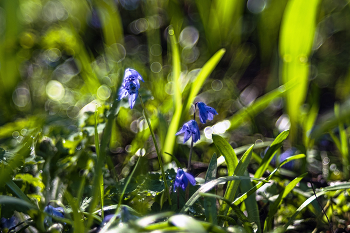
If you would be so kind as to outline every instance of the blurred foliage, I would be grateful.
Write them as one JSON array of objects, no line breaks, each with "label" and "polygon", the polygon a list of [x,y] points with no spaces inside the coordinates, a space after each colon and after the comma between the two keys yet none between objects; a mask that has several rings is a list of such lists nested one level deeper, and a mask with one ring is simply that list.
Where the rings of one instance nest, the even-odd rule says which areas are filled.
[{"label": "blurred foliage", "polygon": [[[1,219],[16,215],[16,231],[62,232],[85,231],[171,231],[186,230],[192,232],[242,232],[283,231],[320,232],[330,228],[320,205],[324,207],[335,228],[349,230],[349,187],[350,167],[349,163],[350,71],[350,6],[347,0],[93,0],[86,1],[49,0],[1,0],[0,5],[0,208]],[[171,187],[176,174],[174,168],[186,165],[190,149],[190,142],[185,144],[175,134],[183,123],[192,118],[194,113],[193,103],[201,101],[215,108],[219,115],[205,125],[200,124],[201,140],[194,145],[192,159],[192,174],[196,176],[198,184],[187,191],[171,192],[172,206],[167,202],[157,153],[139,99],[131,111],[126,99],[118,102],[115,98],[125,70],[130,67],[138,71],[146,82],[141,84],[140,92],[166,166],[166,178]],[[64,207],[65,215],[63,219],[52,216],[51,226],[45,225],[45,206],[51,205]],[[102,229],[101,223],[107,214],[114,214],[118,209],[117,220],[109,229]],[[310,182],[315,185],[319,203],[315,200]],[[4,229],[5,221],[0,223],[1,233]],[[299,159],[284,165],[280,162]],[[289,148],[294,152],[284,157]],[[125,218],[130,214],[138,217]]]}]

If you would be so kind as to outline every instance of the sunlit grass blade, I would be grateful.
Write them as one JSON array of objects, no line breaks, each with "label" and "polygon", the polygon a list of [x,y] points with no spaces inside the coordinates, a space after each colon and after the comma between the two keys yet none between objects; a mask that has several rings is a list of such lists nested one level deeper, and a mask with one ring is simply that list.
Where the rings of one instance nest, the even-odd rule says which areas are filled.
[{"label": "sunlit grass blade", "polygon": [[78,204],[76,202],[69,192],[66,190],[64,194],[65,198],[66,198],[68,203],[72,209],[74,220],[73,224],[74,232],[85,232],[84,225],[81,218],[82,218],[82,215],[78,212],[80,212]]},{"label": "sunlit grass blade", "polygon": [[33,204],[33,203],[23,191],[11,180],[10,180],[6,182],[6,184],[17,196],[18,197],[23,200],[28,202],[29,203]]},{"label": "sunlit grass blade", "polygon": [[[217,215],[216,200],[213,198],[204,198],[204,202],[206,221],[207,221],[213,224],[217,224]],[[217,169],[217,157],[215,153],[214,153],[211,159],[206,173],[205,180],[206,183],[212,180],[216,179]]]},{"label": "sunlit grass blade", "polygon": [[295,82],[295,88],[287,93],[286,98],[287,112],[289,116],[291,124],[291,140],[294,141],[297,134],[297,126],[300,116],[300,108],[304,101],[306,96],[308,85],[309,62],[309,58],[314,40],[314,36],[316,28],[316,19],[318,11],[319,0],[312,0],[308,1],[300,0],[294,0],[292,1],[288,1],[284,14],[281,27],[280,38],[280,55],[283,62],[282,79],[284,84],[291,82]]},{"label": "sunlit grass blade", "polygon": [[145,217],[142,218],[137,220],[135,223],[139,226],[141,227],[145,227],[158,220],[161,219],[173,216],[174,214],[174,212],[163,212],[165,213],[161,213]]},{"label": "sunlit grass blade", "polygon": [[[243,176],[245,172],[246,171],[252,156],[252,152],[254,145],[252,145],[244,154],[240,160],[236,168],[235,169],[234,174],[237,176]],[[238,181],[230,182],[226,190],[224,197],[228,200],[233,201],[239,186],[240,182],[240,180],[236,180]],[[218,212],[222,215],[226,215],[228,213],[229,207],[226,203],[223,203],[220,208],[220,212]],[[248,178],[249,180],[249,177],[245,177]]]},{"label": "sunlit grass blade", "polygon": [[200,193],[204,193],[207,192],[217,185],[221,183],[223,183],[234,180],[242,180],[244,179],[261,181],[261,179],[257,179],[248,177],[240,176],[227,176],[225,177],[221,177],[217,179],[211,181],[201,186],[189,199],[186,203],[184,207],[181,209],[180,213],[184,213],[188,211],[188,210],[195,202],[200,197]]},{"label": "sunlit grass blade", "polygon": [[179,228],[179,229],[184,230],[188,232],[201,233],[205,233],[207,232],[203,226],[196,220],[189,216],[179,214],[181,215],[177,215],[170,217],[168,221]]},{"label": "sunlit grass blade", "polygon": [[264,184],[268,182],[279,169],[285,164],[291,161],[298,159],[305,158],[305,155],[303,154],[298,154],[300,155],[296,155],[289,157],[282,162],[277,168],[273,170],[269,176],[267,178],[260,182],[252,188],[247,192],[243,194],[234,201],[233,204],[237,205],[243,202],[248,197],[254,193]]},{"label": "sunlit grass blade", "polygon": [[101,24],[105,43],[109,46],[116,43],[123,43],[123,27],[121,18],[118,9],[112,0],[109,0],[105,1],[92,1],[98,6],[96,7],[100,20],[101,18],[102,26]]},{"label": "sunlit grass blade", "polygon": [[204,82],[209,76],[215,68],[225,53],[226,49],[221,49],[213,55],[205,64],[194,81],[191,86],[191,89],[188,97],[185,102],[183,112],[187,114],[195,98],[202,87],[204,83]]},{"label": "sunlit grass blade", "polygon": [[[176,41],[174,29],[171,26],[169,29],[169,34],[171,43],[172,55],[172,77],[174,85],[174,98],[175,108],[173,116],[168,129],[164,145],[163,151],[172,154],[174,146],[175,140],[175,135],[179,127],[180,122],[182,113],[182,94],[180,85],[180,81],[181,65],[180,56],[177,42]],[[163,156],[165,163],[170,162],[170,156]]]},{"label": "sunlit grass blade", "polygon": [[[214,143],[221,154],[224,158],[226,162],[228,170],[228,176],[233,175],[235,169],[238,163],[238,159],[236,155],[235,151],[232,147],[225,139],[218,135],[213,134],[212,137]],[[250,144],[250,146],[245,149],[247,149],[251,146]]]},{"label": "sunlit grass blade", "polygon": [[257,99],[250,105],[246,107],[241,109],[231,117],[230,122],[231,124],[228,130],[232,130],[240,126],[244,123],[249,120],[263,110],[275,99],[281,96],[290,89],[291,89],[293,85],[284,85],[262,96]]},{"label": "sunlit grass blade", "polygon": [[272,230],[272,227],[274,216],[277,212],[279,207],[283,200],[292,190],[307,174],[308,173],[304,173],[296,178],[287,185],[284,189],[282,193],[280,193],[276,201],[273,202],[270,206],[270,207],[267,218],[265,220],[264,227],[264,231],[267,231]]},{"label": "sunlit grass blade", "polygon": [[263,175],[271,161],[277,150],[282,147],[282,144],[289,134],[289,130],[285,130],[279,134],[270,146],[266,153],[265,154],[263,159],[259,167],[254,176],[255,178],[259,178]]},{"label": "sunlit grass blade", "polygon": [[201,196],[207,197],[216,198],[225,202],[233,210],[234,214],[236,214],[241,222],[242,222],[244,227],[247,232],[249,232],[253,233],[253,230],[251,224],[249,220],[241,210],[238,206],[235,205],[229,200],[217,195],[208,193],[200,193]]}]

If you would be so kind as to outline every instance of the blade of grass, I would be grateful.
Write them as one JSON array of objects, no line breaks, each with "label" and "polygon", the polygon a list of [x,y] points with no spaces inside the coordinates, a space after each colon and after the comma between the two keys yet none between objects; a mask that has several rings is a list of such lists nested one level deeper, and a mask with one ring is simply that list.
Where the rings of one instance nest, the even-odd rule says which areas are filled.
[{"label": "blade of grass", "polygon": [[[217,223],[217,215],[216,200],[212,198],[204,198],[204,202],[206,221],[216,225]],[[215,153],[214,153],[211,159],[206,173],[205,180],[206,183],[212,180],[216,179],[217,169],[217,157]],[[213,191],[212,189],[213,193],[215,193],[214,189]]]},{"label": "blade of grass", "polygon": [[[256,195],[254,195],[255,193],[250,196],[244,201],[248,215],[249,222],[254,223],[257,225],[257,230],[254,232],[258,233],[261,233],[262,231],[260,222],[259,211],[256,199]],[[253,186],[252,182],[249,180],[242,180],[240,183],[240,188],[242,193],[249,191]],[[249,174],[247,170],[246,170],[244,174],[244,176],[249,177]]]},{"label": "blade of grass", "polygon": [[[343,168],[343,172],[344,178],[346,181],[349,177],[349,171],[348,167],[349,163],[349,158],[348,139],[346,131],[344,128],[344,124],[340,122],[338,125],[339,130],[340,142],[340,147],[341,145],[340,151],[342,156]],[[340,110],[339,109],[339,105],[337,104],[335,104],[334,109],[335,115],[338,119]]]},{"label": "blade of grass", "polygon": [[282,162],[276,169],[274,169],[268,177],[260,182],[252,188],[247,192],[243,194],[234,201],[233,204],[237,205],[243,202],[248,197],[254,193],[264,184],[268,182],[279,169],[285,164],[293,160],[298,159],[305,158],[305,156],[304,154],[301,154],[297,155],[289,157]]},{"label": "blade of grass", "polygon": [[314,40],[314,36],[316,28],[316,19],[318,11],[319,0],[311,0],[307,1],[299,0],[288,1],[285,9],[281,26],[280,39],[280,55],[283,63],[282,74],[283,83],[293,82],[297,85],[293,89],[286,94],[286,103],[287,111],[291,124],[291,141],[295,141],[297,134],[297,124],[300,118],[300,108],[304,101],[306,96],[308,85],[309,62],[309,58]]},{"label": "blade of grass", "polygon": [[[99,136],[97,126],[98,117],[97,119],[98,113],[98,109],[96,106],[95,117],[95,124],[94,126],[95,130],[94,135],[95,143],[96,153],[99,158],[100,155]],[[104,203],[104,186],[103,177],[103,173],[101,172],[99,183],[100,195],[101,214],[102,220],[104,217],[104,213],[103,209]]]},{"label": "blade of grass", "polygon": [[284,141],[288,136],[289,134],[289,130],[285,130],[279,134],[270,146],[265,155],[259,167],[254,176],[255,178],[259,178],[263,175],[271,161],[274,155],[279,148],[281,148]]},{"label": "blade of grass", "polygon": [[[252,156],[252,152],[254,145],[252,145],[244,154],[240,160],[234,172],[235,176],[243,176],[248,166]],[[227,188],[224,197],[232,202],[233,201],[239,186],[240,182],[240,180],[232,182],[227,186]],[[219,210],[220,215],[227,215],[228,212],[230,207],[225,203],[224,202],[221,206],[220,211]]]},{"label": "blade of grass", "polygon": [[110,219],[110,220],[100,231],[100,233],[105,233],[115,220],[117,218],[117,214],[121,206],[121,204],[123,200],[126,189],[131,180],[131,179],[133,176],[138,167],[140,159],[139,157],[137,161],[137,162],[133,170],[130,175],[129,175],[127,180],[125,184],[124,185],[122,192],[120,196],[117,208],[116,208],[114,216]]},{"label": "blade of grass", "polygon": [[[172,154],[175,142],[175,135],[179,127],[180,122],[182,113],[182,95],[180,85],[180,79],[179,81],[181,70],[181,64],[179,51],[175,36],[175,32],[171,26],[169,29],[169,34],[171,43],[172,55],[172,77],[174,85],[174,94],[175,110],[170,124],[167,133],[164,146],[164,152]],[[169,156],[163,156],[165,163],[170,162]]]},{"label": "blade of grass", "polygon": [[282,193],[280,193],[276,201],[271,204],[270,207],[267,218],[265,220],[264,227],[264,231],[267,232],[271,230],[272,230],[272,226],[274,218],[275,213],[276,214],[279,207],[283,200],[292,190],[307,174],[308,173],[305,173],[297,177],[287,185],[284,189]]},{"label": "blade of grass", "polygon": [[82,215],[79,212],[79,208],[76,202],[69,192],[66,190],[64,194],[65,197],[73,212],[74,221],[73,224],[74,232],[85,232],[84,225],[81,218]]},{"label": "blade of grass", "polygon": [[233,212],[237,215],[239,219],[243,224],[244,227],[247,232],[253,233],[253,230],[250,221],[241,210],[238,206],[234,205],[230,200],[226,199],[225,198],[214,194],[208,193],[200,193],[201,196],[206,197],[216,198],[223,201],[229,206],[232,208]]},{"label": "blade of grass", "polygon": [[239,180],[246,179],[253,180],[262,181],[261,179],[257,179],[248,177],[240,176],[227,176],[225,177],[221,177],[217,179],[211,181],[201,186],[189,199],[181,210],[180,213],[184,213],[188,211],[188,210],[195,202],[200,196],[200,193],[204,193],[207,192],[217,185],[221,183],[225,183],[229,181],[235,180]]},{"label": "blade of grass", "polygon": [[230,122],[231,124],[228,130],[232,130],[240,126],[248,120],[250,119],[267,107],[273,100],[281,96],[291,88],[292,88],[292,85],[284,85],[260,97],[247,107],[241,109],[235,114],[231,117]]}]

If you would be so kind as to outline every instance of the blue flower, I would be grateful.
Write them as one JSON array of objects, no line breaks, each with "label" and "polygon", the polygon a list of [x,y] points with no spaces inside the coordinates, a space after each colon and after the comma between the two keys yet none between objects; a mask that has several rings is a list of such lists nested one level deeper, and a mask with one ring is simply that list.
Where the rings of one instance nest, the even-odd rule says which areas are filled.
[{"label": "blue flower", "polygon": [[6,219],[8,218],[2,218],[1,217],[0,224],[1,229],[10,229],[16,226],[18,221],[16,217],[15,216],[11,216],[13,217]]},{"label": "blue flower", "polygon": [[192,120],[189,121],[183,125],[180,131],[175,134],[178,135],[184,133],[185,133],[184,138],[184,144],[192,135],[193,139],[193,142],[195,142],[199,140],[200,139],[200,135],[198,125],[196,121]]},{"label": "blue flower", "polygon": [[136,99],[138,95],[138,91],[140,87],[139,79],[140,80],[144,82],[144,81],[141,76],[137,71],[133,69],[127,68],[124,75],[123,81],[118,93],[118,100],[120,100],[125,97],[129,95],[129,105],[131,109],[132,109],[135,103]]},{"label": "blue flower", "polygon": [[[56,208],[50,205],[48,205],[44,208],[44,212],[46,212],[46,213],[56,217],[64,218],[64,209],[62,207],[58,207]],[[47,226],[51,226],[53,224],[53,220],[51,216],[46,216],[44,220],[45,225]]]},{"label": "blue flower", "polygon": [[184,191],[188,185],[189,181],[193,186],[196,184],[195,178],[190,174],[185,172],[181,169],[178,169],[175,180],[173,188],[174,193],[176,189],[176,188],[181,187]]},{"label": "blue flower", "polygon": [[197,104],[199,111],[200,119],[201,123],[205,124],[206,122],[206,120],[213,120],[213,117],[214,115],[218,115],[217,111],[213,108],[206,105],[202,102],[198,102]]},{"label": "blue flower", "polygon": [[64,211],[62,207],[58,207],[56,208],[50,205],[48,205],[44,208],[44,212],[45,212],[53,216],[59,217],[63,218],[64,216]]}]

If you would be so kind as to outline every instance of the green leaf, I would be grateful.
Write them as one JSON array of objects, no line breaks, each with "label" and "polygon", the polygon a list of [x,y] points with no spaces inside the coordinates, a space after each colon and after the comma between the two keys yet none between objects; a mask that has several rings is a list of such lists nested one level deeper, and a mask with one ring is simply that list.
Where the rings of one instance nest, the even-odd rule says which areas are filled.
[{"label": "green leaf", "polygon": [[207,79],[214,69],[225,53],[226,49],[221,49],[213,55],[210,59],[203,67],[191,86],[191,89],[188,97],[186,101],[185,107],[183,111],[183,113],[187,114],[194,100],[205,81]]},{"label": "green leaf", "polygon": [[241,180],[245,179],[252,180],[259,180],[260,182],[260,179],[250,178],[251,177],[237,176],[228,176],[224,177],[221,177],[217,179],[211,181],[201,186],[189,199],[186,203],[184,207],[181,209],[180,213],[184,213],[188,211],[188,210],[195,202],[200,196],[200,193],[204,193],[207,192],[217,185],[221,183],[225,183],[229,181],[236,180]]},{"label": "green leaf", "polygon": [[145,217],[142,218],[135,221],[136,224],[141,227],[145,227],[160,219],[161,219],[173,216],[174,214],[174,212],[163,212],[165,213],[161,213]]},{"label": "green leaf", "polygon": [[[174,94],[175,110],[170,124],[167,133],[164,146],[164,152],[171,154],[173,153],[173,151],[175,140],[175,135],[179,127],[180,122],[183,108],[182,101],[182,95],[180,81],[181,66],[180,55],[178,47],[176,40],[174,29],[170,26],[169,31],[172,53],[172,74],[174,86]],[[169,156],[163,156],[165,163],[170,162]]]},{"label": "green leaf", "polygon": [[[212,198],[204,198],[204,202],[206,221],[207,221],[213,224],[217,224],[217,215],[216,200]],[[209,164],[208,169],[206,173],[205,180],[206,183],[212,180],[216,179],[217,169],[217,157],[215,153],[214,153]]]},{"label": "green leaf", "polygon": [[271,101],[279,97],[287,91],[293,86],[291,85],[284,85],[262,96],[255,100],[252,104],[247,107],[241,109],[235,114],[231,117],[230,122],[231,124],[228,130],[232,130],[240,126],[247,121],[256,115],[264,109],[269,105],[271,104]]},{"label": "green leaf", "polygon": [[222,156],[224,156],[227,165],[228,171],[228,175],[230,176],[234,174],[234,171],[238,163],[238,159],[234,150],[232,147],[225,139],[218,135],[213,134],[212,137],[214,143],[217,148],[220,152]]},{"label": "green leaf", "polygon": [[[27,195],[23,193],[21,189],[11,180],[10,180],[6,182],[6,184],[17,196],[18,197],[23,200],[29,202],[27,203],[33,204],[33,202],[29,199]],[[42,182],[41,184],[43,185]]]},{"label": "green leaf", "polygon": [[[238,164],[234,172],[235,176],[243,176],[249,164],[250,160],[252,156],[252,152],[254,145],[252,145],[244,154]],[[232,202],[235,196],[239,186],[240,182],[240,180],[236,180],[238,181],[231,182],[229,183],[224,196],[225,198],[226,199],[231,201]],[[220,214],[222,215],[226,215],[229,209],[229,206],[225,203],[224,202],[220,209]]]},{"label": "green leaf", "polygon": [[205,233],[207,232],[203,226],[196,220],[189,216],[179,214],[181,215],[177,215],[170,217],[168,221],[173,224],[173,225],[178,227],[183,230],[185,230],[189,232],[198,233]]},{"label": "green leaf", "polygon": [[234,214],[236,214],[242,223],[243,223],[244,227],[247,231],[248,232],[253,233],[253,231],[252,227],[250,223],[250,221],[241,210],[239,207],[233,204],[232,203],[231,201],[220,196],[214,194],[204,193],[200,193],[201,196],[208,197],[216,198],[222,200],[231,208],[232,208]]},{"label": "green leaf", "polygon": [[68,203],[72,209],[73,213],[74,220],[73,224],[74,232],[85,232],[84,225],[81,218],[83,216],[78,212],[80,212],[79,209],[78,205],[71,195],[68,191],[65,191],[64,195]]},{"label": "green leaf", "polygon": [[[246,210],[248,214],[249,223],[250,222],[254,222],[257,226],[257,233],[261,233],[262,232],[261,228],[258,205],[257,206],[256,196],[254,192],[253,194],[248,197],[245,201]],[[242,180],[240,183],[240,188],[243,193],[248,191],[252,188],[253,188],[252,182],[249,180]],[[244,175],[249,178],[249,174],[247,170]]]},{"label": "green leaf", "polygon": [[13,197],[7,196],[0,196],[0,203],[3,209],[4,208],[11,208],[14,210],[21,212],[26,212],[29,210],[38,210],[38,207],[30,202],[29,202],[25,200]]},{"label": "green leaf", "polygon": [[288,1],[284,14],[281,26],[280,39],[280,55],[283,62],[282,75],[282,79],[284,84],[291,82],[296,84],[294,88],[286,94],[286,105],[291,124],[291,141],[295,141],[297,134],[297,123],[299,122],[300,114],[300,108],[304,101],[307,93],[309,68],[309,58],[314,40],[314,36],[316,28],[316,19],[318,11],[318,6],[321,0],[311,0],[307,1],[301,0],[294,0],[292,1]]},{"label": "green leaf", "polygon": [[296,178],[287,185],[284,189],[282,193],[281,192],[277,199],[277,200],[270,205],[270,207],[267,218],[265,220],[264,227],[264,231],[267,231],[272,230],[272,226],[274,218],[274,216],[277,212],[279,207],[283,200],[292,190],[307,174],[308,173],[304,173]]},{"label": "green leaf", "polygon": [[286,130],[279,134],[270,146],[265,155],[259,167],[254,176],[255,178],[259,178],[263,175],[271,161],[274,155],[279,148],[282,147],[283,141],[287,138],[289,134],[289,130]]},{"label": "green leaf", "polygon": [[305,158],[305,156],[304,154],[300,154],[298,155],[297,155],[289,157],[282,162],[277,168],[273,170],[269,176],[267,178],[260,182],[252,188],[247,192],[243,194],[234,201],[233,204],[237,205],[243,202],[248,197],[254,193],[265,183],[269,181],[278,170],[285,164],[293,160],[304,158]]}]

